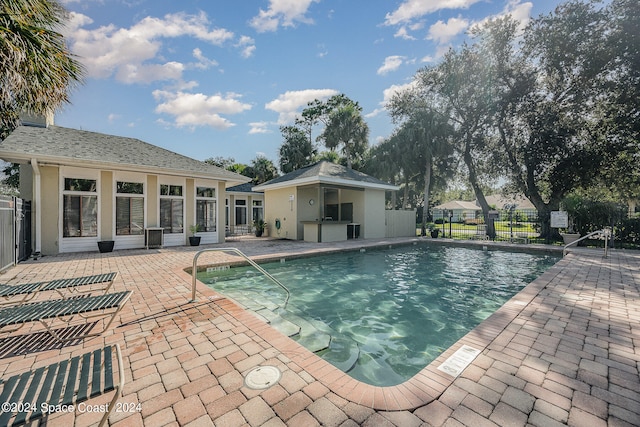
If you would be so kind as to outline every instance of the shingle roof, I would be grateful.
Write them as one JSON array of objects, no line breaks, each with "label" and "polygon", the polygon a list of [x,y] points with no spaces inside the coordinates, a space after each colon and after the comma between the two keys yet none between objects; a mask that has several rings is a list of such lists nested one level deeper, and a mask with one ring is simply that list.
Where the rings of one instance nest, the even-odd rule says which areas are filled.
[{"label": "shingle roof", "polygon": [[482,209],[473,202],[457,200],[453,200],[455,201],[450,201],[434,207],[434,209],[460,210],[478,210]]},{"label": "shingle roof", "polygon": [[0,158],[14,162],[27,161],[34,158],[41,162],[90,167],[101,167],[106,169],[135,170],[150,171],[194,177],[209,178],[233,182],[247,182],[248,178],[235,173],[176,153],[134,138],[123,137],[56,126],[41,127],[29,126],[19,126],[4,141],[0,142]]},{"label": "shingle roof", "polygon": [[331,183],[361,187],[382,188],[390,190],[394,190],[399,188],[388,183],[361,172],[350,169],[338,164],[324,161],[319,162],[284,175],[254,187],[254,191],[258,190],[261,191],[265,189],[281,187],[289,183],[293,184],[316,183]]},{"label": "shingle roof", "polygon": [[248,183],[245,183],[226,188],[227,193],[228,192],[251,193],[257,193],[252,190],[255,184],[251,182],[246,182]]}]

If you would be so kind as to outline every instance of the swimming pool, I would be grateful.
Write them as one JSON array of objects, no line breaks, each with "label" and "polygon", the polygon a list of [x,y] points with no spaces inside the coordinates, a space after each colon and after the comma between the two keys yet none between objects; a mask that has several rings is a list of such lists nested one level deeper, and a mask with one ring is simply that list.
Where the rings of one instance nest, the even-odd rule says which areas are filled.
[{"label": "swimming pool", "polygon": [[197,274],[199,279],[217,291],[230,297],[270,321],[274,326],[358,380],[377,386],[395,385],[407,380],[427,365],[455,342],[489,316],[514,295],[558,260],[557,256],[423,245],[360,252],[351,252],[289,260],[285,262],[265,264],[261,266],[291,290],[291,296],[286,310],[281,309],[286,292],[248,266]]}]

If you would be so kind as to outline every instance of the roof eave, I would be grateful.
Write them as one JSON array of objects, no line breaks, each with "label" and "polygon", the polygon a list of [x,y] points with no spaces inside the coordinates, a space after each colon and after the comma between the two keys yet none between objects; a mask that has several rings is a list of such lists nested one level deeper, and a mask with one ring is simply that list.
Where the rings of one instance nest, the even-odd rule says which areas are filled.
[{"label": "roof eave", "polygon": [[198,173],[179,169],[175,169],[120,163],[112,163],[83,159],[72,159],[65,157],[34,155],[14,153],[8,153],[0,151],[0,157],[6,161],[14,163],[28,163],[34,158],[41,164],[47,165],[90,168],[92,169],[115,170],[177,176],[186,176],[190,178],[203,179],[212,179],[226,182],[233,185],[249,182],[250,178],[239,175],[236,177],[221,175],[202,173]]},{"label": "roof eave", "polygon": [[253,187],[253,191],[260,191],[280,189],[284,188],[315,184],[334,184],[344,186],[392,191],[397,191],[401,187],[388,184],[380,184],[336,178],[317,176],[291,180],[272,184],[260,185]]}]

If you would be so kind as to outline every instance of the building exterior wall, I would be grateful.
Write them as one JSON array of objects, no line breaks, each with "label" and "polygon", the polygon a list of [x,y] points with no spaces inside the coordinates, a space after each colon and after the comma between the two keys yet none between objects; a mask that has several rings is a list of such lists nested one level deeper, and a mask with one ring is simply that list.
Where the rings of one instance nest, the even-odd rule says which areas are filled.
[{"label": "building exterior wall", "polygon": [[[267,223],[268,237],[283,238],[297,240],[301,238],[301,234],[298,233],[298,216],[297,193],[295,187],[279,189],[265,191],[265,220]],[[280,230],[276,226],[276,220],[280,221]],[[293,195],[293,200],[290,199]]]},{"label": "building exterior wall", "polygon": [[159,192],[158,175],[147,175],[146,182],[146,207],[147,211],[146,226],[149,227],[159,227],[160,220],[159,219]]},{"label": "building exterior wall", "polygon": [[361,237],[366,238],[385,238],[385,212],[384,208],[385,204],[385,190],[378,190],[366,189],[364,193],[364,221],[361,227]]},{"label": "building exterior wall", "polygon": [[98,234],[99,240],[114,240],[115,232],[115,202],[114,195],[115,193],[113,177],[113,172],[109,171],[101,171],[100,180],[100,190],[98,195],[100,206],[100,211],[104,213],[99,224],[100,228]]},{"label": "building exterior wall", "polygon": [[[59,173],[59,168],[51,166],[40,166],[41,178],[41,195],[42,199],[39,207],[35,199],[32,208],[32,212],[39,208],[42,213],[41,232],[42,242],[41,253],[44,255],[51,255],[59,253],[60,235],[59,220],[58,220],[61,209],[59,202],[60,198]],[[32,234],[35,239],[35,232],[37,232],[36,228]]]},{"label": "building exterior wall", "polygon": [[[103,240],[115,240],[114,249],[143,248],[145,243],[144,234],[117,235],[116,224],[117,181],[144,183],[144,191],[140,196],[144,198],[144,223],[139,226],[144,228],[158,227],[160,223],[160,184],[176,184],[183,185],[183,233],[164,234],[164,246],[187,245],[189,226],[196,223],[196,185],[216,188],[216,232],[202,233],[203,243],[224,243],[224,211],[225,182],[216,180],[200,180],[178,177],[151,175],[142,173],[92,169],[58,166],[40,166],[41,180],[41,207],[33,200],[34,186],[33,168],[29,165],[22,165],[23,198],[30,197],[34,203],[33,209],[40,209],[42,213],[41,248],[42,255],[52,255],[65,252],[98,251],[97,242]],[[63,237],[63,215],[65,178],[96,179],[97,215],[96,236],[82,237]],[[34,224],[34,238],[37,231]]]},{"label": "building exterior wall", "polygon": [[217,243],[224,243],[226,234],[225,233],[225,218],[226,214],[225,205],[226,192],[225,187],[225,183],[221,181],[217,183],[217,236],[216,234]]},{"label": "building exterior wall", "polygon": [[195,185],[195,179],[186,179],[185,196],[185,204],[184,208],[185,220],[184,226],[185,234],[183,244],[188,244],[188,238],[191,234],[190,227],[196,224],[195,199],[196,190]]},{"label": "building exterior wall", "polygon": [[297,189],[296,198],[297,198],[296,202],[298,215],[297,233],[298,239],[302,240],[305,238],[304,233],[304,224],[300,221],[319,221],[322,217],[322,201],[318,185],[314,187],[301,187]]}]

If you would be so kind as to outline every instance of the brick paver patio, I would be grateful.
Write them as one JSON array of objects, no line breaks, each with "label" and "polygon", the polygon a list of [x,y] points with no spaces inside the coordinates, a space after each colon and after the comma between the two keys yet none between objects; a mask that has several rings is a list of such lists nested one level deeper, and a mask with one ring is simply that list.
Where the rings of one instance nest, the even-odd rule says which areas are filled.
[{"label": "brick paver patio", "polygon": [[[101,336],[60,346],[36,325],[0,339],[0,371],[3,377],[112,343],[120,343],[125,357],[125,386],[120,409],[109,417],[111,426],[315,426],[464,426],[625,426],[640,425],[640,252],[612,250],[606,259],[601,251],[574,250],[411,380],[394,387],[374,387],[355,381],[225,298],[198,282],[196,302],[191,302],[191,276],[183,270],[191,265],[197,248],[183,247],[170,249],[117,251],[109,254],[87,253],[44,257],[19,264],[0,276],[0,282],[9,284],[118,271],[113,291],[134,290],[134,294],[111,329]],[[209,247],[237,247],[254,259],[277,259],[288,256],[377,245],[406,244],[418,239],[356,240],[332,245],[264,239],[243,239]],[[464,343],[483,351],[456,379],[435,369]],[[265,390],[251,390],[244,385],[244,374],[259,365],[274,365],[283,373],[279,383]],[[94,426],[101,415],[77,412],[50,416],[47,426]],[[227,254],[211,253],[201,256],[200,265],[230,260]],[[94,400],[106,404],[109,395]]]}]

